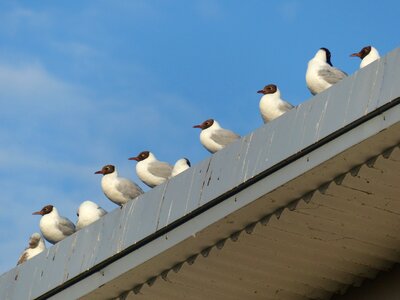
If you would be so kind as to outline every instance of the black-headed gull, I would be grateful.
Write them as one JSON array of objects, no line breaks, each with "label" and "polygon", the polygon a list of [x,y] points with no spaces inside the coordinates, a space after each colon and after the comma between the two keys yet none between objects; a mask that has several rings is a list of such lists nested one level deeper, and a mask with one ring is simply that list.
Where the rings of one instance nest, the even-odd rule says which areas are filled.
[{"label": "black-headed gull", "polygon": [[133,160],[137,161],[136,167],[136,171],[137,175],[141,180],[144,183],[148,186],[152,188],[163,183],[170,178],[173,167],[167,163],[157,160],[154,154],[148,151],[143,151],[135,157],[128,158],[129,160]]},{"label": "black-headed gull", "polygon": [[349,56],[354,57],[358,57],[361,59],[360,68],[362,68],[374,61],[380,58],[379,51],[378,53],[377,49],[371,46],[367,46],[363,48],[357,53],[354,53]]},{"label": "black-headed gull", "polygon": [[96,221],[106,214],[108,213],[104,210],[104,209],[94,202],[88,200],[81,203],[77,211],[78,220],[77,221],[76,226],[76,230],[78,230],[89,225],[90,224]]},{"label": "black-headed gull", "polygon": [[190,161],[186,158],[182,158],[182,159],[177,160],[172,170],[171,177],[173,177],[186,170],[191,167],[191,165]]},{"label": "black-headed gull", "polygon": [[46,249],[45,243],[41,235],[42,234],[40,234],[36,232],[31,235],[29,241],[28,247],[24,250],[18,260],[17,265],[18,265],[30,259],[40,253]]},{"label": "black-headed gull", "polygon": [[262,90],[256,92],[264,95],[260,98],[259,106],[260,110],[264,123],[266,123],[280,116],[294,107],[293,105],[280,98],[282,97],[279,88],[275,84],[270,84],[265,86]]},{"label": "black-headed gull", "polygon": [[136,198],[144,192],[137,184],[130,180],[125,178],[119,177],[116,167],[113,165],[106,165],[99,171],[95,172],[95,174],[103,174],[101,182],[101,186],[104,193],[108,199],[117,204],[121,206],[129,201]]},{"label": "black-headed gull", "polygon": [[193,128],[198,128],[202,129],[200,136],[200,140],[202,144],[209,152],[214,153],[222,149],[229,144],[240,138],[241,136],[229,130],[222,128],[216,120],[212,119],[208,119],[201,124],[193,126]]},{"label": "black-headed gull", "polygon": [[306,83],[308,88],[313,95],[315,95],[325,90],[338,82],[347,76],[347,74],[339,69],[332,66],[331,59],[331,55],[330,51],[326,48],[320,48],[312,59],[308,62],[308,66],[306,74]]},{"label": "black-headed gull", "polygon": [[40,229],[45,239],[50,243],[54,244],[62,240],[75,232],[75,226],[67,217],[60,216],[56,208],[52,205],[46,205],[39,211],[33,213],[33,215],[41,215],[40,225]]}]

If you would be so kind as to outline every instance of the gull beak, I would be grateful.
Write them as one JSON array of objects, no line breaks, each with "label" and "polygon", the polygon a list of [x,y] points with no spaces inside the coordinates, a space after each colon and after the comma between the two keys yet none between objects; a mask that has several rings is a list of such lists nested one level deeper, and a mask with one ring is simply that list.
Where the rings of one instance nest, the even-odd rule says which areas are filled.
[{"label": "gull beak", "polygon": [[351,57],[361,57],[361,54],[359,53],[354,53],[349,56]]}]

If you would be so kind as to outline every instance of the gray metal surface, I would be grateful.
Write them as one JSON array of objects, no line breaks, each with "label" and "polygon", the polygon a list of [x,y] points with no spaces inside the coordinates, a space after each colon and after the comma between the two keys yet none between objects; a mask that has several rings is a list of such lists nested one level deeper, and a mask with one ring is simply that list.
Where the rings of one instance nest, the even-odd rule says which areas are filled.
[{"label": "gray metal surface", "polygon": [[[358,284],[365,278],[373,278],[378,271],[387,270],[395,263],[400,261],[400,236],[398,232],[400,205],[398,198],[400,187],[397,183],[400,175],[400,151],[398,147],[389,158],[379,156],[375,162],[362,165],[356,174],[352,172],[345,173],[340,180],[332,181],[324,188],[317,189],[308,202],[301,199],[293,206],[284,210],[280,215],[274,214],[267,221],[259,222],[241,231],[237,238],[228,238],[222,246],[217,244],[208,251],[199,255],[193,264],[184,263],[179,270],[171,270],[158,278],[152,286],[144,285],[140,290],[140,294],[130,293],[127,299],[186,299],[189,294],[191,299],[292,299],[329,299],[333,293],[344,293],[350,284]],[[366,183],[374,178],[374,186]],[[266,200],[272,196],[265,196]]]},{"label": "gray metal surface", "polygon": [[[136,288],[179,263],[228,237],[233,233],[269,214],[284,207],[306,193],[399,142],[399,131],[396,126],[400,118],[399,105],[389,107],[400,95],[400,86],[397,82],[400,75],[400,50],[396,49],[383,58],[360,70],[355,74],[250,134],[162,185],[153,189],[121,209],[116,209],[94,224],[67,238],[38,256],[0,276],[0,293],[4,299],[33,299],[37,298],[74,299],[87,295],[86,299],[106,299]],[[263,201],[262,196],[275,191],[297,178],[301,184],[283,192],[285,196]],[[326,298],[336,289],[336,284],[331,289],[318,291],[296,288],[294,296],[301,296],[312,291],[316,293],[316,298]],[[363,141],[367,142],[368,149],[360,148],[349,156],[333,163],[328,161]],[[386,264],[378,260],[371,269],[377,271],[391,265],[393,260],[382,257],[390,262]],[[325,167],[317,173],[313,169],[325,163]],[[354,283],[353,278],[345,276],[349,285]],[[258,207],[245,214],[247,207]],[[370,113],[374,113],[369,119],[361,120]],[[323,221],[320,226],[328,226],[329,222]],[[183,283],[171,288],[179,290]],[[279,282],[278,287],[288,282],[284,280]],[[366,276],[374,273],[364,270]],[[308,278],[317,278],[316,273]]]}]

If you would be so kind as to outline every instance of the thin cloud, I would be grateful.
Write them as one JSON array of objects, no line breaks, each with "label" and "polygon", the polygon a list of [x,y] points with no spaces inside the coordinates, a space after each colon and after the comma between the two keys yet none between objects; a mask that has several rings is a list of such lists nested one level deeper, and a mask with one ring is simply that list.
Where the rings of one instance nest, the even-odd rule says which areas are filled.
[{"label": "thin cloud", "polygon": [[20,6],[16,6],[7,11],[0,12],[0,18],[2,21],[2,25],[0,28],[0,32],[9,35],[14,35],[26,27],[35,28],[48,26],[50,24],[50,20],[49,15],[45,12],[40,12]]},{"label": "thin cloud", "polygon": [[115,163],[123,176],[129,177],[138,182],[134,170],[134,166],[127,161],[128,153],[134,154],[145,147],[153,147],[157,153],[176,155],[176,149],[188,149],[192,143],[185,146],[179,136],[193,135],[193,139],[197,141],[199,135],[192,131],[191,125],[198,112],[197,105],[178,95],[162,92],[153,92],[145,96],[134,94],[128,98],[116,99],[107,99],[91,96],[97,93],[67,82],[51,73],[40,62],[11,65],[0,61],[0,96],[5,102],[0,115],[3,124],[0,133],[2,144],[0,151],[0,163],[5,171],[0,176],[0,188],[2,192],[2,206],[10,208],[0,213],[1,224],[8,224],[0,231],[6,240],[0,247],[0,269],[5,270],[12,267],[15,263],[9,259],[16,259],[26,245],[26,241],[31,233],[38,230],[38,218],[31,217],[31,213],[46,204],[52,203],[59,207],[63,215],[75,220],[75,212],[80,202],[90,198],[109,210],[114,209],[114,205],[105,198],[100,188],[100,178],[92,173],[106,163]]},{"label": "thin cloud", "polygon": [[281,3],[280,4],[278,7],[278,11],[282,17],[284,21],[288,22],[292,22],[297,18],[299,11],[299,7],[300,9],[299,3],[296,1],[290,1]]},{"label": "thin cloud", "polygon": [[96,49],[85,43],[75,41],[71,41],[67,42],[60,41],[58,42],[53,42],[53,47],[58,50],[57,51],[80,58],[84,58],[88,57],[93,58],[95,55],[96,57],[101,55],[101,52]]},{"label": "thin cloud", "polygon": [[219,3],[217,1],[211,0],[202,0],[200,1],[196,1],[195,7],[197,12],[202,18],[210,20],[215,20],[220,18],[223,14],[223,10]]}]

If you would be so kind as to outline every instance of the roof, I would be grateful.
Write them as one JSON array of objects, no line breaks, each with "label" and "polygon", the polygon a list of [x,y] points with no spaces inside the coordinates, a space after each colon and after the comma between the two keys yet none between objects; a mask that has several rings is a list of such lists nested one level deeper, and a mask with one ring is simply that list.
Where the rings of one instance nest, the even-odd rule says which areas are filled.
[{"label": "roof", "polygon": [[98,299],[120,298],[125,299],[187,299],[205,299],[328,299],[335,293],[344,293],[349,286],[361,284],[365,278],[372,278],[380,271],[390,269],[400,258],[400,234],[397,229],[400,222],[399,181],[400,177],[400,84],[400,49],[397,49],[275,120],[263,126],[164,184],[153,189],[121,209],[116,209],[97,222],[58,243],[42,254],[0,276],[0,290],[5,299],[63,299],[67,298]]}]

